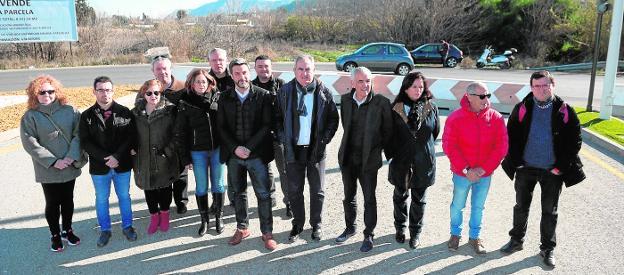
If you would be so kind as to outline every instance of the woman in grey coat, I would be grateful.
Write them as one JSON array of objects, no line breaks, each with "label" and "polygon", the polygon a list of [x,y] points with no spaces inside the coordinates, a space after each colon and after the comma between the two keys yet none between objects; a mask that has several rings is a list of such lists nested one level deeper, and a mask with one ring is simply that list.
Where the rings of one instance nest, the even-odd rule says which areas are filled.
[{"label": "woman in grey coat", "polygon": [[150,214],[150,223],[147,230],[148,234],[154,234],[159,228],[163,233],[169,230],[169,208],[172,198],[172,184],[179,176],[178,154],[174,136],[174,128],[177,110],[175,106],[162,96],[161,91],[162,84],[156,79],[146,81],[140,89],[138,98],[132,111],[137,127],[137,140],[132,153],[134,153],[133,160],[134,176],[136,185],[145,192],[145,196]]},{"label": "woman in grey coat", "polygon": [[[75,167],[75,160],[79,160],[81,152],[78,131],[80,115],[79,111],[67,103],[67,99],[63,94],[61,85],[54,77],[47,75],[43,75],[32,80],[26,90],[28,98],[28,109],[21,119],[20,130],[21,141],[25,150],[32,157],[36,182],[41,183],[46,201],[45,214],[51,234],[51,250],[58,253],[64,249],[63,240],[67,241],[69,245],[78,245],[81,241],[72,231],[72,220],[74,209],[73,196],[75,180],[81,173],[80,168]],[[59,220],[62,215],[62,233],[59,225]]]}]

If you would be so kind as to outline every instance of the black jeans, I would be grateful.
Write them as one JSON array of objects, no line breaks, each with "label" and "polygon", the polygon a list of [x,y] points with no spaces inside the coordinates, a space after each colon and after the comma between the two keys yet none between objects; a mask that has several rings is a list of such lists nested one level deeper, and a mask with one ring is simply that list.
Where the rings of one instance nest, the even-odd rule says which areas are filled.
[{"label": "black jeans", "polygon": [[510,237],[519,242],[523,242],[527,229],[529,212],[535,186],[539,182],[541,189],[541,206],[542,212],[540,224],[540,228],[541,242],[540,249],[549,251],[554,249],[556,245],[556,229],[558,213],[557,211],[559,198],[562,188],[562,178],[543,169],[531,168],[520,168],[516,173],[515,187],[516,195],[516,205],[514,206],[513,227],[509,233]]},{"label": "black jeans", "polygon": [[188,201],[188,191],[187,193],[188,187],[188,169],[185,168],[180,174],[179,179],[173,182],[173,199],[176,205],[178,206],[182,204],[186,204]]},{"label": "black jeans", "polygon": [[404,232],[406,226],[405,225],[408,214],[407,204],[406,201],[411,191],[411,203],[409,209],[409,226],[410,236],[413,237],[418,238],[422,231],[426,201],[426,192],[428,187],[420,188],[412,188],[406,189],[401,185],[395,185],[393,197],[394,211],[394,224],[397,232]]},{"label": "black jeans", "polygon": [[42,186],[46,203],[45,208],[45,215],[51,234],[54,235],[60,234],[61,230],[59,226],[59,219],[62,215],[62,227],[64,231],[71,229],[74,209],[73,195],[75,183],[75,179],[70,181],[62,183],[44,183]]},{"label": "black jeans", "polygon": [[342,168],[342,178],[344,186],[344,193],[345,197],[343,203],[345,214],[345,222],[347,229],[355,229],[356,225],[355,223],[357,208],[356,200],[357,182],[359,180],[364,199],[364,217],[365,229],[363,233],[365,237],[374,236],[373,232],[376,226],[377,220],[376,187],[378,170],[364,171],[361,165],[353,165],[349,164]]},{"label": "black jeans", "polygon": [[[275,164],[279,173],[280,187],[283,194],[283,203],[287,205],[288,204],[288,180],[286,172],[285,162],[283,152],[283,145],[274,141],[273,145],[275,160]],[[271,163],[269,163],[268,166],[269,179],[270,179],[272,195],[273,195],[276,189],[275,182],[275,177],[272,171],[271,167]]]},{"label": "black jeans", "polygon": [[259,158],[247,159],[240,159],[236,157],[232,157],[227,161],[227,165],[229,188],[234,193],[235,203],[234,205],[237,224],[237,228],[242,229],[247,229],[249,223],[248,212],[247,187],[247,171],[249,174],[258,203],[258,214],[260,222],[260,228],[262,233],[272,233],[273,225],[273,221],[271,205],[271,196],[270,183],[268,177],[267,165]]},{"label": "black jeans", "polygon": [[301,161],[307,158],[306,153],[300,152],[303,156],[298,158],[300,160],[286,164],[286,169],[288,176],[288,196],[293,214],[293,218],[292,222],[293,226],[302,229],[305,222],[305,214],[304,197],[303,193],[306,175],[309,183],[310,201],[310,224],[313,228],[321,226],[324,197],[325,169],[325,160],[315,163],[307,161]]},{"label": "black jeans", "polygon": [[167,211],[169,210],[172,198],[172,187],[170,186],[152,190],[144,190],[146,202],[148,206],[149,214],[155,214],[161,211]]}]

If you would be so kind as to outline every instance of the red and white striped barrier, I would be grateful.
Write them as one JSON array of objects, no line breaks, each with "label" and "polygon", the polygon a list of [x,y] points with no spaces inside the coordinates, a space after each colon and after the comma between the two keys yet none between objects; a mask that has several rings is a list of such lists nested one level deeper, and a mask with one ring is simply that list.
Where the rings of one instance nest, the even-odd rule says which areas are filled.
[{"label": "red and white striped barrier", "polygon": [[[442,108],[455,109],[459,107],[459,102],[466,91],[466,87],[473,81],[471,80],[437,78],[428,78],[429,87],[439,107]],[[494,108],[501,112],[507,113],[511,112],[513,106],[522,100],[530,91],[529,85],[513,83],[509,83],[489,81],[482,81],[493,95],[490,99]],[[351,90],[351,80],[350,75],[346,73],[330,72],[318,72],[315,76],[323,82],[331,91],[336,99],[341,95],[347,93]],[[393,100],[398,93],[404,76],[384,75],[374,74],[373,83],[373,90]],[[288,82],[294,78],[294,72],[288,71],[275,71],[274,76],[278,77]],[[174,72],[175,77],[181,79],[185,79],[191,68],[179,67]],[[252,69],[252,79],[255,78],[255,73]]]}]

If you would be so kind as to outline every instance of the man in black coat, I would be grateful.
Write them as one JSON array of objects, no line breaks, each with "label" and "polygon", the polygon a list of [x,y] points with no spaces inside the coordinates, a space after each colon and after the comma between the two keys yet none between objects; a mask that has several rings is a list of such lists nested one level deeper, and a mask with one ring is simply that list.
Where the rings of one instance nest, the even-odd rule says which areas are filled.
[{"label": "man in black coat", "polygon": [[568,187],[578,183],[586,178],[582,170],[582,164],[578,155],[582,144],[580,124],[574,109],[554,94],[554,77],[547,71],[537,71],[530,76],[531,93],[515,106],[508,121],[509,151],[501,166],[512,180],[515,174],[516,205],[514,206],[513,227],[509,233],[511,240],[501,248],[501,252],[509,254],[523,249],[523,244],[527,229],[527,224],[530,206],[535,185],[539,182],[542,194],[542,214],[540,228],[541,239],[540,254],[544,259],[544,263],[552,268],[556,265],[553,251],[556,245],[556,229],[558,213],[558,204],[563,182]]},{"label": "man in black coat", "polygon": [[368,252],[373,248],[373,232],[377,222],[376,190],[378,169],[382,167],[382,150],[387,144],[392,134],[392,117],[389,100],[382,95],[376,94],[372,91],[372,74],[370,70],[364,67],[359,67],[351,72],[351,81],[353,89],[350,93],[341,96],[341,118],[344,131],[338,155],[338,159],[343,179],[345,197],[343,201],[346,228],[342,234],[336,238],[335,242],[341,244],[356,233],[356,201],[357,181],[359,180],[362,189],[364,200],[364,240],[359,251]]},{"label": "man in black coat", "polygon": [[[163,96],[172,103],[177,106],[181,96],[185,87],[183,80],[176,79],[172,74],[172,63],[170,59],[166,57],[158,56],[152,62],[152,72],[155,78],[161,82]],[[176,205],[176,212],[179,214],[183,214],[187,212],[188,194],[187,190],[188,180],[188,171],[183,164],[180,164],[180,170],[181,172],[179,178],[173,182],[173,198]],[[141,97],[138,94],[137,99]]]},{"label": "man in black coat", "polygon": [[[273,76],[272,65],[271,59],[266,55],[260,55],[255,59],[254,66],[257,77],[252,82],[252,84],[267,90],[273,99],[273,109],[272,114],[276,120],[277,119],[279,110],[276,105],[277,95],[280,89],[284,84],[284,80]],[[283,201],[286,207],[286,216],[290,218],[292,217],[292,213],[288,199],[288,182],[283,154],[283,145],[279,143],[275,129],[272,127],[272,135],[274,139],[273,146],[276,167],[277,167],[280,179],[280,184],[283,195]],[[269,178],[271,182],[271,190],[275,192],[275,182],[270,163],[269,163]],[[272,199],[272,204],[276,205],[274,196]]]},{"label": "man in black coat", "polygon": [[113,101],[114,90],[112,80],[104,75],[94,80],[93,94],[96,98],[96,103],[81,114],[79,129],[81,146],[89,155],[89,169],[93,182],[96,195],[96,212],[101,233],[97,243],[98,248],[107,245],[112,234],[111,221],[109,213],[109,201],[111,182],[114,183],[115,192],[118,198],[121,217],[121,225],[123,233],[129,241],[137,240],[137,235],[132,225],[132,217],[131,200],[129,190],[132,164],[130,153],[131,143],[136,132],[131,110]]},{"label": "man in black coat", "polygon": [[273,251],[277,245],[272,236],[272,216],[270,183],[268,177],[267,165],[273,158],[272,142],[270,132],[272,121],[271,117],[272,99],[266,90],[250,84],[250,74],[249,67],[244,59],[238,58],[231,61],[229,67],[237,87],[223,92],[220,98],[217,119],[221,141],[220,153],[221,161],[227,163],[228,187],[234,194],[235,203],[234,205],[237,224],[237,230],[228,243],[235,246],[250,235],[248,227],[247,184],[247,171],[250,175],[252,185],[258,201],[258,213],[263,240],[266,248]]},{"label": "man in black coat", "polygon": [[303,55],[295,58],[295,79],[283,85],[278,94],[278,106],[280,110],[277,129],[279,139],[284,146],[284,156],[288,180],[288,197],[293,213],[292,229],[289,236],[289,242],[295,242],[303,230],[305,219],[305,210],[303,193],[306,174],[310,188],[310,223],[312,227],[312,240],[321,241],[321,222],[324,198],[325,150],[337,130],[339,117],[338,112],[330,91],[320,80],[314,77],[315,68],[313,56]]},{"label": "man in black coat", "polygon": [[[209,53],[209,63],[211,68],[209,74],[216,80],[217,84],[217,90],[220,92],[224,92],[231,89],[235,89],[235,84],[228,70],[227,66],[228,62],[227,53],[224,49],[220,48],[213,48]],[[231,207],[234,205],[234,195],[232,191],[228,189],[227,192]],[[215,206],[214,202],[215,198],[214,192],[212,196],[213,200],[213,204],[210,206],[209,212],[212,214],[216,214]]]}]

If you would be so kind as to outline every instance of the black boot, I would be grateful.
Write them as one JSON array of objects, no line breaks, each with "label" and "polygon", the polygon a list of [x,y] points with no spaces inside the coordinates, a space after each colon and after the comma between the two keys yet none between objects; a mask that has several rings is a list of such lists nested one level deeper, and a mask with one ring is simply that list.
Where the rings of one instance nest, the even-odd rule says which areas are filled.
[{"label": "black boot", "polygon": [[214,193],[212,193],[212,204],[210,206],[209,211],[208,209],[209,213],[209,214],[214,215],[215,215],[215,202],[216,198],[215,200],[216,194]]},{"label": "black boot", "polygon": [[224,200],[224,194],[222,193],[213,193],[214,199],[213,205],[215,206],[215,223],[216,231],[219,235],[223,232],[224,228],[222,217],[223,212]]},{"label": "black boot", "polygon": [[207,194],[202,196],[196,196],[196,198],[201,219],[200,227],[198,231],[198,235],[200,236],[204,236],[207,232],[209,228],[209,224],[208,203],[208,198]]}]

